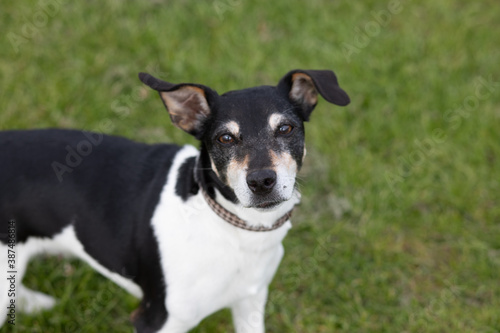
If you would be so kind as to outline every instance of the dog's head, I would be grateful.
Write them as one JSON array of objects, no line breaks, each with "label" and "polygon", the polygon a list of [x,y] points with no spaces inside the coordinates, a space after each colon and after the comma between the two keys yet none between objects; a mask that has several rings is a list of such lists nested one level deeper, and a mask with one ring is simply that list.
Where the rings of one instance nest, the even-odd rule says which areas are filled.
[{"label": "dog's head", "polygon": [[174,124],[200,140],[209,157],[209,166],[220,182],[226,186],[233,192],[236,199],[245,207],[268,209],[276,206],[292,197],[295,187],[295,177],[302,164],[305,153],[303,122],[308,120],[318,101],[318,93],[327,101],[336,105],[345,106],[350,102],[348,95],[339,87],[335,73],[327,70],[293,70],[284,76],[276,86],[262,86],[228,92],[220,96],[213,90],[205,86],[197,84],[171,84],[144,73],[139,74],[140,79],[146,84],[159,92]]}]

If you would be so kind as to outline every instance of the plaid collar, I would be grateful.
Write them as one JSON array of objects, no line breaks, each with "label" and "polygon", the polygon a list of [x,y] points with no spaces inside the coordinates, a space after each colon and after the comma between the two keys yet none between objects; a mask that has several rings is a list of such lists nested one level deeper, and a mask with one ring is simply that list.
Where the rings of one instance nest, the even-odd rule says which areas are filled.
[{"label": "plaid collar", "polygon": [[211,208],[217,215],[230,224],[239,228],[250,231],[255,231],[260,232],[271,231],[279,228],[291,217],[293,209],[288,212],[283,216],[276,221],[271,227],[257,226],[251,226],[234,214],[230,212],[223,207],[208,195],[204,189],[200,185],[200,189],[206,201]]}]

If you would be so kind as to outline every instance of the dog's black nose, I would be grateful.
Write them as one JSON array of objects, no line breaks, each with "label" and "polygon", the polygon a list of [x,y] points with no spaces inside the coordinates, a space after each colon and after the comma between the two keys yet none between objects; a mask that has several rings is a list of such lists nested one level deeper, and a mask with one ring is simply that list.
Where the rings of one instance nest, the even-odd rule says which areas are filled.
[{"label": "dog's black nose", "polygon": [[267,169],[259,170],[251,172],[247,175],[246,179],[248,186],[253,193],[258,194],[267,194],[272,190],[276,183],[277,176],[275,171]]}]

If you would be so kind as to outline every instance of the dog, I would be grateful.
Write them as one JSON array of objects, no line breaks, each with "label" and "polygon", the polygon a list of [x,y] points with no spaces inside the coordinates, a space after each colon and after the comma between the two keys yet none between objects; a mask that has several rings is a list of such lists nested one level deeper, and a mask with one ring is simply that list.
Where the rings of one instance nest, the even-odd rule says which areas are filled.
[{"label": "dog", "polygon": [[282,241],[291,227],[290,214],[300,198],[296,185],[296,176],[306,155],[304,127],[318,101],[318,94],[334,105],[346,106],[351,100],[339,85],[335,74],[328,70],[292,70],[283,77],[276,86],[261,86],[228,92],[221,95],[207,86],[189,83],[171,84],[143,72],[138,75],[142,82],[158,92],[174,125],[200,140],[200,147],[137,143],[124,138],[83,131],[54,129],[0,131],[0,266],[2,274],[0,289],[0,325],[14,322],[16,312],[30,313],[51,308],[57,302],[52,297],[25,287],[21,282],[30,257],[40,254],[70,255],[79,258],[141,300],[131,319],[137,332],[188,332],[207,316],[223,308],[231,308],[236,332],[265,332],[264,312],[269,286],[284,253]]}]

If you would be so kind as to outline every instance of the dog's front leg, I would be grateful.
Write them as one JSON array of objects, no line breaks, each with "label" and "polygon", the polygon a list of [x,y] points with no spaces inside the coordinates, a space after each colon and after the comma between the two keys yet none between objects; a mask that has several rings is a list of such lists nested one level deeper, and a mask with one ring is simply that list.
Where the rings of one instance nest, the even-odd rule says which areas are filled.
[{"label": "dog's front leg", "polygon": [[237,302],[231,307],[234,325],[237,333],[264,333],[265,331],[264,319],[265,313],[265,306],[267,298],[267,288],[264,289],[252,296],[243,299]]}]

